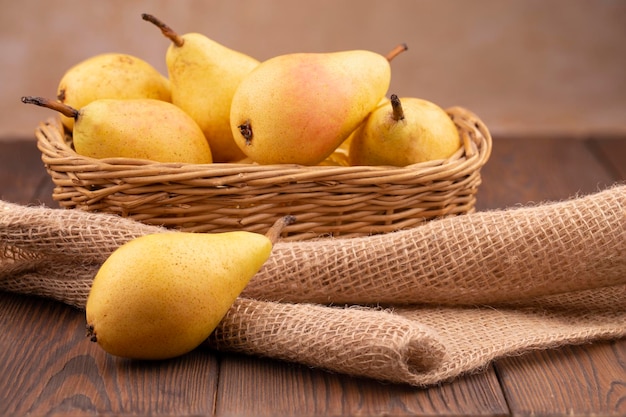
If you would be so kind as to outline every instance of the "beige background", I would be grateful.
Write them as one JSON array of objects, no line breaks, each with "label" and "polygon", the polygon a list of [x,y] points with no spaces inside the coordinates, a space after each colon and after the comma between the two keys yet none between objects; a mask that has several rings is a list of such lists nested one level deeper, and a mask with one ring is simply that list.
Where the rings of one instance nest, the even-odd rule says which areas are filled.
[{"label": "beige background", "polygon": [[348,49],[370,49],[384,54],[399,42],[406,42],[410,49],[393,62],[392,93],[429,99],[443,106],[462,105],[476,112],[495,133],[570,134],[576,138],[591,134],[626,134],[626,1],[618,0],[326,0],[304,1],[285,0],[175,1],[0,0],[3,4],[0,19],[1,92],[0,99],[0,138],[19,137],[32,138],[35,124],[51,115],[47,110],[24,105],[19,100],[22,95],[55,96],[57,82],[65,70],[80,60],[97,53],[112,51],[134,54],[148,61],[165,73],[164,56],[168,43],[153,26],[141,20],[140,13],[148,12],[160,17],[181,33],[198,31],[232,48],[240,50],[262,60],[277,54],[302,51],[321,52]]}]

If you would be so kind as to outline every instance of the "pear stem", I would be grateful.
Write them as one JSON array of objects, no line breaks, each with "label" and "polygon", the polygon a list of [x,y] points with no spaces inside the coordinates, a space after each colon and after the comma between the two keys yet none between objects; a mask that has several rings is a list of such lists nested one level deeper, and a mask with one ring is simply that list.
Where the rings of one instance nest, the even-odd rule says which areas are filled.
[{"label": "pear stem", "polygon": [[396,56],[405,51],[409,48],[408,47],[406,43],[403,43],[398,45],[388,53],[385,57],[390,63]]},{"label": "pear stem", "polygon": [[296,217],[292,215],[287,215],[278,219],[272,226],[265,235],[273,244],[278,240],[285,227],[295,222],[296,221]]},{"label": "pear stem", "polygon": [[397,95],[393,94],[392,94],[390,98],[391,103],[393,112],[392,118],[396,121],[404,120],[405,116],[402,106],[401,102]]},{"label": "pear stem", "polygon": [[157,26],[167,38],[169,38],[177,47],[181,47],[184,43],[184,39],[179,35],[171,28],[163,22],[154,16],[149,14],[144,13],[140,16],[142,16],[143,20],[150,22]]},{"label": "pear stem", "polygon": [[58,101],[47,99],[47,98],[31,96],[25,96],[21,98],[21,102],[28,104],[34,104],[39,106],[48,108],[59,112],[65,116],[70,118],[77,119],[79,115],[79,110]]}]

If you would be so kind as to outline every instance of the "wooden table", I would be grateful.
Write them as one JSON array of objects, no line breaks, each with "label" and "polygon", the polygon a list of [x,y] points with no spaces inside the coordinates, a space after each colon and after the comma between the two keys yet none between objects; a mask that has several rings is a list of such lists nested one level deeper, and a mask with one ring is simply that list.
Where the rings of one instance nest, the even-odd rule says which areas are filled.
[{"label": "wooden table", "polygon": [[[96,414],[121,415],[211,415],[227,416],[454,415],[506,416],[511,415],[626,415],[626,339],[536,352],[498,360],[483,372],[459,378],[450,383],[425,389],[387,384],[330,373],[293,364],[232,354],[223,354],[199,349],[181,358],[155,363],[121,361],[109,356],[85,337],[84,313],[55,301],[0,292],[0,415],[60,415],[83,416]],[[483,171],[483,183],[479,192],[477,209],[482,210],[566,198],[577,193],[591,193],[626,178],[626,138],[513,138],[495,137],[492,157]],[[24,204],[37,202],[56,207],[50,196],[52,185],[42,165],[34,141],[0,141],[0,199]]]}]

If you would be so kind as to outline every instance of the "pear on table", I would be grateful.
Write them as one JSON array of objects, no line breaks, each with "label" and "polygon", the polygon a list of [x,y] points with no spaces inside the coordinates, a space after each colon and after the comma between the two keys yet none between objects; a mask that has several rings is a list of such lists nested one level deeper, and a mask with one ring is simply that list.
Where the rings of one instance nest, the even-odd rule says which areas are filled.
[{"label": "pear on table", "polygon": [[167,232],[147,235],[131,240],[114,251],[101,266],[93,281],[86,304],[86,316],[88,336],[108,353],[125,358],[153,360],[166,359],[182,355],[196,348],[212,333],[241,292],[270,256],[273,245],[287,225],[296,220],[289,215],[277,221],[266,235],[243,231],[216,233]]},{"label": "pear on table", "polygon": [[117,157],[143,159],[159,162],[195,163],[202,164],[212,162],[211,149],[197,123],[181,109],[169,102],[153,99],[99,99],[91,102],[81,109],[76,109],[59,102],[40,97],[22,96],[22,102],[37,105],[55,110],[66,116],[75,120],[73,132],[73,144],[77,154],[100,159]]},{"label": "pear on table", "polygon": [[386,94],[391,80],[390,60],[400,52],[406,49],[406,45],[401,45],[386,56],[363,50],[356,50],[326,53],[296,53],[277,56],[261,63],[241,81],[232,99],[230,115],[230,122],[235,142],[250,159],[261,164],[289,164],[316,165],[326,159],[351,133]]},{"label": "pear on table", "polygon": [[[103,53],[88,58],[76,64],[67,70],[60,80],[57,90],[57,100],[74,108],[81,108],[97,99],[122,99],[149,98],[166,101],[171,101],[170,84],[168,79],[147,62],[137,57],[122,53]],[[74,118],[62,115],[61,119],[64,126],[71,130],[74,123]]]},{"label": "pear on table", "polygon": [[376,108],[367,118],[364,123],[357,128],[350,137],[350,145],[348,156],[351,165],[369,165],[404,166],[427,161],[446,159],[450,157],[461,148],[462,144],[458,129],[450,117],[441,107],[430,101],[413,97],[400,98],[393,94],[388,102]]},{"label": "pear on table", "polygon": [[211,146],[215,162],[233,162],[245,157],[234,141],[229,122],[231,101],[235,91],[244,76],[258,65],[259,61],[245,54],[227,47],[199,33],[190,33],[179,35],[167,25],[152,15],[142,14],[143,19],[156,25],[171,42],[166,53],[166,63],[171,84],[172,102],[190,115],[200,126]]}]

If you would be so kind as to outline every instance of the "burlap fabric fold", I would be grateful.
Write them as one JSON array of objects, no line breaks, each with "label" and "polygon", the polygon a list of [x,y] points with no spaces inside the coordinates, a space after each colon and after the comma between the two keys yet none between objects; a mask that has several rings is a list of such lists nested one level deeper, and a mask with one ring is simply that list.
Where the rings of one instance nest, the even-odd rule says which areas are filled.
[{"label": "burlap fabric fold", "polygon": [[[436,383],[482,368],[496,358],[525,351],[624,336],[626,328],[626,186],[618,185],[599,192],[562,201],[509,209],[480,212],[433,221],[413,229],[383,235],[349,239],[323,239],[300,242],[277,242],[270,258],[206,342],[213,348],[281,359],[349,374],[422,386]],[[94,274],[110,253],[126,241],[148,233],[178,233],[111,215],[40,207],[28,207],[0,201],[0,290],[48,297],[83,309]]]}]

